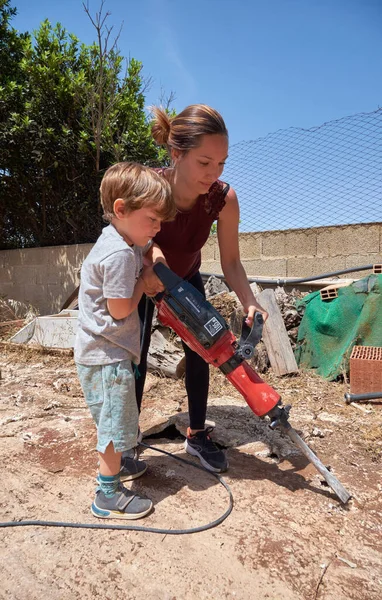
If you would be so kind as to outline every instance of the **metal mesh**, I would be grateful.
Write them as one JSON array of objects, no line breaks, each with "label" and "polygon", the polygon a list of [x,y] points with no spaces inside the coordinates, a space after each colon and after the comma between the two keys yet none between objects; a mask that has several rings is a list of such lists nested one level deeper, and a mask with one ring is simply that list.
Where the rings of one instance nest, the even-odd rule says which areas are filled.
[{"label": "metal mesh", "polygon": [[223,176],[238,193],[241,217],[240,231],[249,232],[377,222],[382,222],[382,108],[370,113],[362,113],[326,123],[321,126],[308,129],[292,128],[277,131],[257,140],[237,143],[230,148],[230,154]]}]

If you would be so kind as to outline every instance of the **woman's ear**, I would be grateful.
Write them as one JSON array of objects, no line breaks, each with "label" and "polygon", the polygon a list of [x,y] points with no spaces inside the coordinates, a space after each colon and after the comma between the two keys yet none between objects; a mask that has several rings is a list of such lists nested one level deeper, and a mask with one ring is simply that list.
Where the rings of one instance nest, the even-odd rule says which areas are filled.
[{"label": "woman's ear", "polygon": [[126,209],[124,200],[120,198],[119,198],[114,201],[113,208],[114,215],[119,219],[124,218],[126,215]]},{"label": "woman's ear", "polygon": [[179,150],[172,148],[171,149],[171,159],[172,163],[174,166],[181,156],[182,152]]}]

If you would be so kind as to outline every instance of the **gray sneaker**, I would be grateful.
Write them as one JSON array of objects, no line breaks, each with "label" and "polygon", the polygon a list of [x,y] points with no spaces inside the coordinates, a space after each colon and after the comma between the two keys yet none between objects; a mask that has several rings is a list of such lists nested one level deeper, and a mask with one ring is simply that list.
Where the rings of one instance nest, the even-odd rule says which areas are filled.
[{"label": "gray sneaker", "polygon": [[110,497],[106,497],[102,490],[97,490],[96,495],[91,507],[91,511],[94,516],[101,518],[123,519],[132,520],[141,518],[147,515],[152,510],[153,504],[151,500],[141,497],[120,484],[114,496]]},{"label": "gray sneaker", "polygon": [[120,481],[127,481],[135,479],[139,477],[145,473],[147,469],[147,465],[145,461],[135,460],[134,458],[124,457],[121,460],[120,477]]}]

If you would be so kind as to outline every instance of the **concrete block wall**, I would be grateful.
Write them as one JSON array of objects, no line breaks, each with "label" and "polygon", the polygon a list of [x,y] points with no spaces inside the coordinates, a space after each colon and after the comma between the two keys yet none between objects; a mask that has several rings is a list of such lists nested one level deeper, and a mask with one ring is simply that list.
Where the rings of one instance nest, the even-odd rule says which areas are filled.
[{"label": "concrete block wall", "polygon": [[[367,264],[382,263],[382,223],[368,224],[240,234],[240,251],[243,264],[248,276],[275,277],[305,277]],[[79,270],[84,259],[92,247],[91,243],[80,245],[0,251],[0,296],[5,296],[30,303],[39,309],[40,314],[52,314],[59,311],[63,304],[79,283]],[[222,274],[217,236],[210,237],[202,252],[202,272]],[[352,278],[365,275],[365,271],[351,274]]]},{"label": "concrete block wall", "polygon": [[[340,226],[254,233],[240,233],[240,252],[243,265],[248,276],[273,277],[306,277],[349,268],[382,262],[382,223]],[[202,258],[202,272],[222,274],[217,235],[210,237],[203,251]],[[362,271],[348,276],[355,279],[366,274]]]},{"label": "concrete block wall", "polygon": [[84,259],[90,250],[93,244],[8,250],[0,251],[0,296],[4,296],[31,304],[39,310],[40,314],[53,314],[59,311],[65,301],[79,284],[79,270]]}]

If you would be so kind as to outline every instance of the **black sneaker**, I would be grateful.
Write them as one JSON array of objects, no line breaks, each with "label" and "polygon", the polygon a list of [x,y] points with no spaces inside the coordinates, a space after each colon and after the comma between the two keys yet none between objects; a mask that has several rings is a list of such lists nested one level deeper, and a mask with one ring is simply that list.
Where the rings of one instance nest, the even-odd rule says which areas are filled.
[{"label": "black sneaker", "polygon": [[219,473],[227,470],[228,466],[228,461],[223,451],[219,449],[215,443],[211,439],[209,435],[214,428],[209,427],[204,430],[191,435],[189,427],[188,429],[185,444],[185,448],[188,453],[199,458],[202,465],[208,470]]},{"label": "black sneaker", "polygon": [[115,494],[111,497],[107,497],[101,490],[97,490],[94,502],[92,504],[91,511],[94,516],[101,518],[108,518],[132,520],[141,518],[147,515],[152,510],[153,504],[151,500],[141,497],[120,484]]},{"label": "black sneaker", "polygon": [[127,457],[122,457],[121,461],[120,476],[120,481],[127,481],[135,479],[139,477],[145,473],[147,469],[147,465],[145,461],[142,461]]}]

